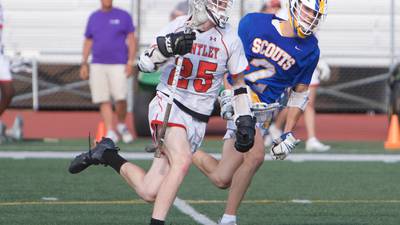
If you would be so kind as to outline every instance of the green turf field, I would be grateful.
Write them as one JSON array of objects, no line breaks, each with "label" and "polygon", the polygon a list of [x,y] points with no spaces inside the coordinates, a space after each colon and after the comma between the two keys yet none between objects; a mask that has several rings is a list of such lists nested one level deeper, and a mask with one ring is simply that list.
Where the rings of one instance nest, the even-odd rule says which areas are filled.
[{"label": "green turf field", "polygon": [[[12,142],[0,144],[0,151],[80,151],[88,149],[88,140],[83,139],[75,140],[67,140],[50,139],[46,140],[29,140],[22,142]],[[385,154],[400,153],[400,151],[385,151],[383,147],[383,142],[323,142],[332,146],[332,150],[328,153],[352,153],[363,154],[372,153]],[[143,150],[146,146],[152,144],[151,139],[145,138],[139,138],[132,144],[128,144],[118,143],[119,147],[124,151],[129,152],[143,152]],[[222,137],[213,137],[204,142],[202,148],[209,152],[220,152],[222,145]],[[296,149],[296,153],[304,153],[304,143],[302,142]]]},{"label": "green turf field", "polygon": [[[267,161],[260,169],[240,209],[239,225],[396,225],[400,225],[400,163],[368,162],[313,162]],[[148,224],[152,206],[140,201],[138,197],[112,169],[100,166],[91,168],[79,175],[71,175],[66,171],[70,161],[66,159],[9,159],[1,158],[0,163],[0,224],[25,224],[33,225],[74,224],[117,224],[144,225]],[[178,195],[200,213],[216,222],[223,212],[227,192],[215,188],[196,168],[192,168]],[[76,151],[87,148],[85,140],[73,140],[54,143],[45,143],[37,141],[0,145],[0,152],[21,151]],[[333,149],[328,155],[333,153],[372,154],[388,154],[382,147],[382,143],[332,143]],[[200,224],[174,206],[166,224],[183,225]],[[146,139],[131,145],[121,145],[123,151],[139,151],[150,142]],[[211,152],[217,152],[221,144],[219,139],[206,141],[204,148]],[[131,161],[145,167],[150,165],[150,161]],[[296,151],[300,153],[304,152],[301,146]],[[390,153],[398,156],[400,152]]]}]

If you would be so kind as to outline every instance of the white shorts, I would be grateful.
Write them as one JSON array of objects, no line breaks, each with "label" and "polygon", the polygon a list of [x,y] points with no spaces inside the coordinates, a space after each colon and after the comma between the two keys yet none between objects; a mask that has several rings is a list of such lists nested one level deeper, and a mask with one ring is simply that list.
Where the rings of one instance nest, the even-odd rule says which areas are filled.
[{"label": "white shorts", "polygon": [[127,96],[128,84],[128,79],[125,72],[125,65],[121,64],[91,64],[90,69],[89,83],[91,91],[92,97],[92,102],[98,104],[98,103],[107,102],[111,101],[111,97],[115,101],[126,100]]},{"label": "white shorts", "polygon": [[[194,118],[190,115],[184,112],[180,109],[173,103],[172,107],[168,122],[168,126],[172,126],[181,127],[185,129],[187,134],[187,140],[191,146],[191,150],[193,153],[200,147],[204,137],[207,123],[198,120]],[[152,136],[154,141],[156,140],[155,133],[156,129],[156,125],[162,125],[166,108],[167,107],[168,97],[161,92],[157,92],[156,95],[150,103],[148,117],[150,125]]]},{"label": "white shorts", "polygon": [[320,73],[318,69],[315,69],[311,79],[309,87],[310,86],[318,86],[320,83],[319,77],[319,73]]},{"label": "white shorts", "polygon": [[10,63],[7,57],[3,56],[5,55],[0,55],[0,82],[7,82],[12,81],[12,76],[10,70]]}]

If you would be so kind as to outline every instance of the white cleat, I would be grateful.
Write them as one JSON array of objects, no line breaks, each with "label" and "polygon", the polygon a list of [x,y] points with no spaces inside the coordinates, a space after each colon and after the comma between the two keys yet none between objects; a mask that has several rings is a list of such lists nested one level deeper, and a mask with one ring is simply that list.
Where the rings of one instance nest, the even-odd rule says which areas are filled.
[{"label": "white cleat", "polygon": [[330,150],[331,146],[327,145],[324,144],[320,142],[317,138],[314,137],[309,139],[306,142],[306,151],[311,152],[325,152]]},{"label": "white cleat", "polygon": [[117,125],[117,131],[120,135],[122,137],[122,141],[125,143],[131,143],[133,141],[133,137],[131,133],[129,131],[126,125],[125,124],[121,125],[123,124],[119,125]]},{"label": "white cleat", "polygon": [[6,133],[7,137],[11,138],[14,140],[19,141],[23,139],[23,120],[21,116],[17,116],[14,121],[13,125],[11,129],[6,130]]},{"label": "white cleat", "polygon": [[115,132],[116,131],[110,130],[108,130],[106,136],[106,137],[111,139],[114,143],[117,143],[119,141],[119,137],[118,136]]}]

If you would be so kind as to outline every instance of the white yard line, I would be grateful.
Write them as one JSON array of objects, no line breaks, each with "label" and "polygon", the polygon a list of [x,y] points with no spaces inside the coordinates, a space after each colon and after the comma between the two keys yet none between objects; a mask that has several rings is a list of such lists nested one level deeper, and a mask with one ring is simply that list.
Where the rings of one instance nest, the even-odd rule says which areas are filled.
[{"label": "white yard line", "polygon": [[[395,163],[400,162],[400,154],[290,154],[286,160],[295,162],[314,161],[320,161],[343,162],[380,162]],[[44,151],[0,151],[0,158],[26,159],[27,158],[52,159],[71,159],[82,152],[66,152]],[[122,156],[129,160],[149,160],[153,159],[153,153],[143,153],[121,152]],[[216,158],[220,160],[221,154],[212,154]],[[270,155],[266,155],[264,160],[271,160]]]},{"label": "white yard line", "polygon": [[189,216],[193,219],[200,224],[205,225],[217,225],[216,222],[213,221],[206,216],[198,212],[186,202],[183,200],[177,197],[176,198],[174,202],[174,206],[178,209],[183,213]]}]

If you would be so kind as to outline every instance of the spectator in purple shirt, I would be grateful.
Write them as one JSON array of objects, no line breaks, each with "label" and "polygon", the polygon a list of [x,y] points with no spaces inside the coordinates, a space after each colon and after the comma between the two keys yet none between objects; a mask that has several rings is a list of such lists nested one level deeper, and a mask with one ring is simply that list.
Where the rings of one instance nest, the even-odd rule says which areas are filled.
[{"label": "spectator in purple shirt", "polygon": [[[127,78],[132,75],[136,52],[135,26],[133,24],[131,16],[126,11],[113,7],[112,0],[101,0],[101,8],[91,14],[86,27],[80,76],[84,80],[89,79],[89,83],[92,95],[92,102],[100,105],[100,112],[103,119],[107,132],[106,136],[115,141],[119,139],[113,127],[113,112],[111,99],[114,100],[118,123],[116,129],[125,143],[133,142],[133,138],[127,127],[125,122],[127,111],[127,105],[126,101],[127,95]],[[89,71],[88,59],[91,52],[92,58]]]}]

